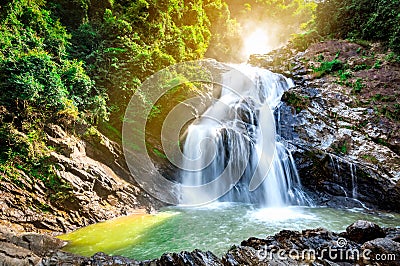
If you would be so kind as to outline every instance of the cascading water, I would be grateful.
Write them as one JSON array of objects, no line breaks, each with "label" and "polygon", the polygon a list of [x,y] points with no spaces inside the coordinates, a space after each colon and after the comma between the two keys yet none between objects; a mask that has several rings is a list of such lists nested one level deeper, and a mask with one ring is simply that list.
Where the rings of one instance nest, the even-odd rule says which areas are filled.
[{"label": "cascading water", "polygon": [[[138,138],[137,132],[140,126],[134,118],[141,122],[147,119],[150,108],[136,109],[143,100],[139,97],[133,97],[134,101],[130,105],[130,112],[124,123],[124,147],[128,165],[148,193],[172,205],[199,205],[215,200],[255,203],[264,207],[280,207],[284,205],[311,205],[302,191],[298,175],[290,153],[275,132],[275,118],[281,127],[276,130],[285,137],[290,137],[291,120],[286,117],[273,116],[271,110],[275,110],[281,106],[280,100],[283,92],[294,84],[290,80],[265,70],[240,65],[241,72],[225,65],[201,61],[198,69],[196,64],[181,65],[187,72],[175,67],[148,80],[141,90],[141,97],[145,91],[152,97],[143,98],[156,102],[160,95],[175,87],[176,79],[170,79],[172,73],[183,73],[179,80],[201,81],[207,84],[200,91],[206,93],[182,102],[183,108],[174,108],[167,117],[163,127],[168,134],[160,134],[165,141],[164,151],[171,162],[182,170],[180,182],[173,182],[162,177],[149,159],[143,153],[147,153],[145,139]],[[95,251],[130,257],[139,260],[149,260],[170,252],[198,249],[211,251],[221,258],[232,245],[250,237],[263,237],[274,234],[285,228],[299,231],[305,228],[324,227],[331,231],[341,231],[353,220],[371,220],[387,227],[396,227],[400,222],[400,216],[393,214],[362,213],[355,209],[311,208],[296,207],[282,208],[256,208],[252,205],[223,203],[219,202],[197,208],[184,208],[173,206],[163,208],[156,214],[143,214],[123,217],[81,229],[60,238],[69,242],[64,250],[90,257]],[[330,155],[336,178],[346,180],[346,189],[342,187],[345,196],[350,190],[349,177],[344,175],[350,171],[353,196],[357,194],[356,164],[334,155]],[[193,118],[197,118],[185,132],[186,126]],[[364,205],[356,199],[351,200],[367,210]],[[177,145],[181,140],[185,140],[184,147]],[[213,97],[219,98],[211,104]],[[135,134],[128,135],[133,128]],[[223,83],[222,87],[213,85]]]},{"label": "cascading water", "polygon": [[[358,200],[357,201],[358,194],[357,175],[357,166],[356,164],[338,156],[329,153],[330,163],[334,170],[334,178],[335,176],[337,182],[342,184],[346,182],[346,180],[343,180],[343,175],[347,174],[343,171],[344,168],[346,171],[346,167],[349,167],[349,171],[347,173],[350,173],[350,182],[348,181],[347,189],[352,191],[350,196],[349,194],[344,187],[340,186],[342,190],[345,197],[350,197],[355,201],[359,202],[362,206],[366,206]],[[365,207],[363,208],[367,209],[369,208]],[[342,172],[341,171],[342,168]]]},{"label": "cascading water", "polygon": [[247,78],[242,78],[233,72],[225,74],[222,79],[223,84],[219,100],[210,106],[202,116],[189,126],[187,133],[183,151],[185,157],[183,161],[184,169],[181,174],[183,184],[189,186],[201,186],[208,183],[214,185],[206,187],[202,192],[183,191],[181,200],[181,204],[195,204],[202,202],[201,198],[214,199],[210,194],[222,196],[217,200],[224,201],[254,203],[270,207],[279,207],[291,204],[298,205],[309,205],[310,201],[302,190],[298,174],[291,153],[279,140],[279,136],[275,136],[275,126],[274,119],[270,119],[272,111],[277,108],[284,92],[294,85],[292,81],[281,75],[266,70],[244,65],[235,66],[240,72],[245,73]]},{"label": "cascading water", "polygon": [[355,199],[357,199],[357,180],[356,171],[357,169],[355,164],[351,163],[350,164],[350,169],[352,180],[352,197]]}]

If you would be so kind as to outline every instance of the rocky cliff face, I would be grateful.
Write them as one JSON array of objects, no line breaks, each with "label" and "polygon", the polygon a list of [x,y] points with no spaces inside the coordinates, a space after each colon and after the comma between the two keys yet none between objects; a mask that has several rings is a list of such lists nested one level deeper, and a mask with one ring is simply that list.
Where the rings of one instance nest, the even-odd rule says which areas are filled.
[{"label": "rocky cliff face", "polygon": [[[276,114],[278,131],[293,151],[303,184],[312,192],[317,203],[334,206],[369,207],[400,211],[400,135],[399,110],[400,64],[390,60],[390,54],[385,54],[375,47],[366,47],[342,41],[331,41],[314,45],[304,52],[298,52],[289,48],[282,49],[265,56],[252,56],[251,63],[292,77],[297,85],[283,96],[284,102]],[[43,129],[46,134],[46,144],[54,148],[49,157],[56,166],[57,174],[66,186],[64,192],[52,195],[45,184],[39,179],[28,183],[29,178],[20,178],[18,183],[5,179],[0,179],[0,210],[1,224],[15,226],[22,231],[49,232],[65,232],[93,223],[144,209],[156,208],[161,205],[138,187],[127,169],[120,147],[95,130],[91,130],[84,126],[77,126],[75,134],[69,134],[58,125],[48,125]],[[88,258],[73,255],[57,250],[65,244],[55,239],[37,234],[20,234],[0,227],[0,264],[5,261],[9,265],[64,265],[271,265],[300,265],[306,263],[317,265],[333,265],[337,262],[345,262],[324,257],[313,261],[290,257],[283,262],[275,251],[280,249],[289,251],[293,248],[300,252],[306,249],[338,248],[339,238],[346,238],[347,247],[361,252],[367,249],[374,254],[394,254],[399,257],[399,229],[382,229],[368,222],[358,222],[348,228],[346,232],[338,234],[321,229],[300,231],[284,231],[264,239],[252,238],[231,249],[221,259],[209,252],[196,251],[167,254],[156,260],[143,262],[117,257],[111,257],[101,253]],[[351,259],[345,263],[368,265],[370,261]],[[398,265],[397,261],[388,261],[379,265]],[[259,259],[267,252],[273,256]]]},{"label": "rocky cliff face", "polygon": [[[76,135],[68,134],[59,126],[55,125],[49,125],[44,128],[47,138],[47,144],[54,148],[49,157],[56,166],[56,172],[65,186],[64,190],[55,194],[49,193],[47,186],[39,179],[31,183],[29,177],[22,176],[17,183],[6,179],[1,179],[0,210],[1,224],[19,225],[20,230],[40,232],[48,231],[53,232],[66,232],[92,223],[135,212],[140,208],[144,211],[156,207],[159,203],[149,196],[138,187],[127,169],[123,155],[119,146],[94,129],[89,129],[84,126],[77,128]],[[21,170],[21,175],[25,174]]]},{"label": "rocky cliff face", "polygon": [[279,132],[293,150],[303,184],[311,190],[316,192],[315,199],[317,203],[335,206],[363,207],[376,206],[383,209],[400,211],[400,191],[400,124],[399,120],[400,72],[400,64],[389,59],[391,54],[381,52],[377,46],[367,47],[343,41],[329,41],[312,45],[304,52],[298,52],[289,48],[284,48],[265,56],[253,56],[250,61],[254,65],[264,67],[276,72],[282,73],[294,79],[296,87],[286,92],[283,98],[284,103],[277,112]]}]

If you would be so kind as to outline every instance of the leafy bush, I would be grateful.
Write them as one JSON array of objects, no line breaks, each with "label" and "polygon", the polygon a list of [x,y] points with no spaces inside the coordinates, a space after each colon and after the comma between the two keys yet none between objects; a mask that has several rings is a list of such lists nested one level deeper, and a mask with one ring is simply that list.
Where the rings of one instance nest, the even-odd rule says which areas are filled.
[{"label": "leafy bush", "polygon": [[58,21],[51,18],[50,13],[43,8],[44,1],[36,0],[22,0],[18,1],[10,1],[6,4],[0,6],[0,23],[3,27],[0,27],[0,55],[4,57],[11,57],[20,53],[24,53],[30,50],[35,49],[41,50],[45,47],[47,52],[57,57],[62,57],[65,53],[65,48],[67,44],[69,36],[64,28]]},{"label": "leafy bush", "polygon": [[290,106],[294,107],[297,112],[299,112],[302,110],[307,108],[310,104],[310,100],[308,96],[306,95],[300,95],[293,92],[285,92],[282,98],[283,101],[288,103]]},{"label": "leafy bush", "polygon": [[75,60],[73,61],[65,61],[63,67],[61,77],[69,96],[68,98],[72,100],[74,105],[76,106],[79,111],[83,113],[86,117],[90,117],[92,122],[97,119],[107,119],[106,101],[105,101],[107,97],[104,92],[103,92],[94,86],[94,83],[86,73],[83,67],[82,62],[78,62]]},{"label": "leafy bush", "polygon": [[293,34],[291,40],[290,38],[290,42],[294,48],[300,51],[305,51],[311,44],[321,40],[321,37],[316,30],[311,30],[306,32]]},{"label": "leafy bush", "polygon": [[382,41],[390,48],[397,53],[400,53],[400,2],[397,0],[378,0],[374,1],[364,0],[332,0],[328,1],[323,1],[318,4],[316,15],[316,26],[319,33],[324,36],[329,36],[341,38],[362,39],[373,41]]},{"label": "leafy bush", "polygon": [[349,70],[340,69],[338,72],[338,75],[341,82],[346,81],[353,76],[352,72]]},{"label": "leafy bush", "polygon": [[331,73],[335,71],[342,70],[344,65],[343,64],[340,60],[335,58],[331,61],[322,61],[320,66],[318,67],[312,67],[313,71],[317,74],[318,77],[324,76],[323,75]]},{"label": "leafy bush", "polygon": [[31,52],[14,59],[10,58],[0,63],[0,104],[9,107],[13,106],[19,101],[26,101],[29,105],[42,106],[58,109],[62,108],[62,99],[67,96],[67,92],[64,87],[60,76],[58,73],[58,67],[48,54],[44,52]]},{"label": "leafy bush", "polygon": [[68,109],[72,110],[71,103],[77,107],[83,117],[93,121],[97,118],[106,118],[105,104],[105,95],[94,87],[94,83],[86,73],[82,63],[65,59],[66,52],[65,48],[69,37],[64,27],[56,20],[52,18],[50,12],[45,9],[43,1],[33,1],[24,0],[10,2],[0,8],[0,22],[2,26],[0,30],[0,45],[1,49],[0,58],[0,104],[9,108],[24,108],[31,106],[44,110],[58,111],[68,107],[64,104],[69,103]]},{"label": "leafy bush", "polygon": [[363,82],[362,84],[362,79],[358,78],[360,79],[358,79],[352,84],[353,90],[351,90],[355,93],[357,93],[361,92],[361,91],[364,86]]}]

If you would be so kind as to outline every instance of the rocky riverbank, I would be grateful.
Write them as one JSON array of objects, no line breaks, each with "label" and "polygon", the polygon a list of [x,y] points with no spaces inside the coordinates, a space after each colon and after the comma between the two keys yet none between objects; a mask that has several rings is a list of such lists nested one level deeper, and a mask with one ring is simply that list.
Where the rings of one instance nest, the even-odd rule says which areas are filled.
[{"label": "rocky riverbank", "polygon": [[379,265],[400,265],[400,228],[381,228],[376,224],[366,221],[358,221],[348,227],[345,232],[339,233],[331,232],[321,228],[300,231],[283,230],[275,235],[264,238],[249,238],[237,246],[233,246],[227,253],[220,258],[211,253],[198,250],[164,254],[161,258],[147,261],[139,261],[117,256],[109,256],[103,253],[98,253],[89,258],[71,254],[58,250],[63,246],[63,242],[57,239],[37,234],[25,234],[19,235],[0,227],[0,261],[5,265],[92,265],[207,265],[211,266],[222,265],[228,266],[239,265]]},{"label": "rocky riverbank", "polygon": [[[284,103],[278,111],[278,131],[292,149],[303,184],[314,196],[316,203],[321,205],[376,208],[399,211],[400,193],[400,112],[399,108],[400,64],[392,58],[391,53],[383,52],[376,44],[369,47],[343,41],[329,41],[312,45],[304,53],[285,47],[270,54],[251,57],[250,63],[292,77],[297,85],[283,96]],[[32,183],[22,170],[13,181],[5,175],[0,177],[0,210],[1,224],[16,225],[23,231],[46,232],[66,232],[96,222],[127,214],[136,210],[157,208],[160,203],[154,200],[137,186],[127,167],[119,145],[111,141],[95,129],[82,125],[76,125],[73,134],[69,133],[60,126],[51,124],[44,127],[45,145],[52,148],[48,158],[56,165],[56,174],[65,185],[61,192],[54,194],[39,177]],[[19,132],[19,137],[28,138]]]},{"label": "rocky riverbank", "polygon": [[[149,211],[161,205],[137,186],[126,165],[119,145],[111,141],[95,129],[82,125],[76,125],[74,134],[57,125],[49,124],[43,128],[46,138],[46,146],[51,147],[49,158],[56,166],[56,173],[66,187],[60,194],[53,195],[40,178],[30,183],[22,170],[17,180],[10,180],[5,176],[0,179],[0,215],[2,228],[0,235],[0,265],[132,265],[293,265],[308,264],[319,265],[354,264],[399,265],[399,229],[382,229],[369,223],[361,222],[352,226],[358,230],[349,229],[344,233],[337,234],[323,229],[306,230],[301,232],[285,231],[264,239],[250,239],[233,248],[220,258],[209,252],[196,251],[167,254],[156,260],[143,262],[100,254],[87,258],[66,253],[59,250],[65,243],[48,235],[74,230],[83,226],[141,210]],[[286,92],[283,98],[284,102],[277,112],[277,129],[293,152],[302,182],[317,204],[338,207],[359,207],[400,211],[400,132],[399,111],[400,64],[391,59],[391,53],[383,52],[376,44],[369,47],[343,41],[330,41],[312,45],[303,53],[287,47],[262,56],[252,56],[250,63],[285,75],[295,79],[296,87]],[[290,256],[282,260],[277,252],[281,249],[288,253],[293,247],[297,252],[316,248],[320,252],[325,248],[337,249],[339,237],[345,239],[346,247],[360,251],[371,250],[371,259],[377,254],[396,254],[397,261],[373,262],[357,258],[344,261],[321,256],[313,260]],[[355,232],[361,232],[359,237],[354,236]]]},{"label": "rocky riverbank", "polygon": [[21,171],[18,180],[10,180],[5,177],[0,179],[0,224],[10,226],[20,231],[46,233],[50,234],[71,231],[87,225],[136,212],[140,209],[149,211],[160,204],[137,186],[127,167],[120,147],[93,128],[88,128],[83,125],[77,126],[75,134],[66,133],[59,125],[47,125],[44,129],[46,136],[46,145],[50,145],[53,149],[48,158],[56,165],[56,174],[64,184],[65,189],[53,195],[41,179],[37,179],[33,182]]},{"label": "rocky riverbank", "polygon": [[286,92],[283,98],[284,103],[275,115],[279,118],[277,127],[280,134],[291,148],[303,183],[310,191],[316,192],[314,197],[317,204],[336,206],[375,208],[399,211],[400,193],[400,77],[400,64],[393,59],[393,53],[384,52],[377,44],[363,45],[337,40],[333,40],[312,45],[303,53],[287,47],[275,51],[270,54],[251,57],[250,63],[290,77],[295,81],[296,87]]}]

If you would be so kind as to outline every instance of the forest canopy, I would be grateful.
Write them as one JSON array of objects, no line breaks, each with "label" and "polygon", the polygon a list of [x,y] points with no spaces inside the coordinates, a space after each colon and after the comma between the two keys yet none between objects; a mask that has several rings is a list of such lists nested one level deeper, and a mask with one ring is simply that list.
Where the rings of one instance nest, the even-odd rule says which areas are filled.
[{"label": "forest canopy", "polygon": [[15,0],[0,4],[0,171],[11,176],[22,170],[30,176],[43,179],[54,178],[52,164],[46,160],[50,148],[44,144],[45,135],[42,129],[48,123],[58,124],[72,131],[76,123],[96,126],[100,131],[113,140],[120,141],[121,131],[125,109],[132,95],[146,78],[161,69],[176,63],[208,57],[223,61],[244,61],[247,55],[244,48],[258,42],[258,47],[269,46],[266,50],[276,48],[294,36],[305,50],[309,42],[326,38],[350,38],[380,41],[393,51],[400,52],[400,5],[398,0],[330,0],[322,1],[300,0],[132,0]]}]

